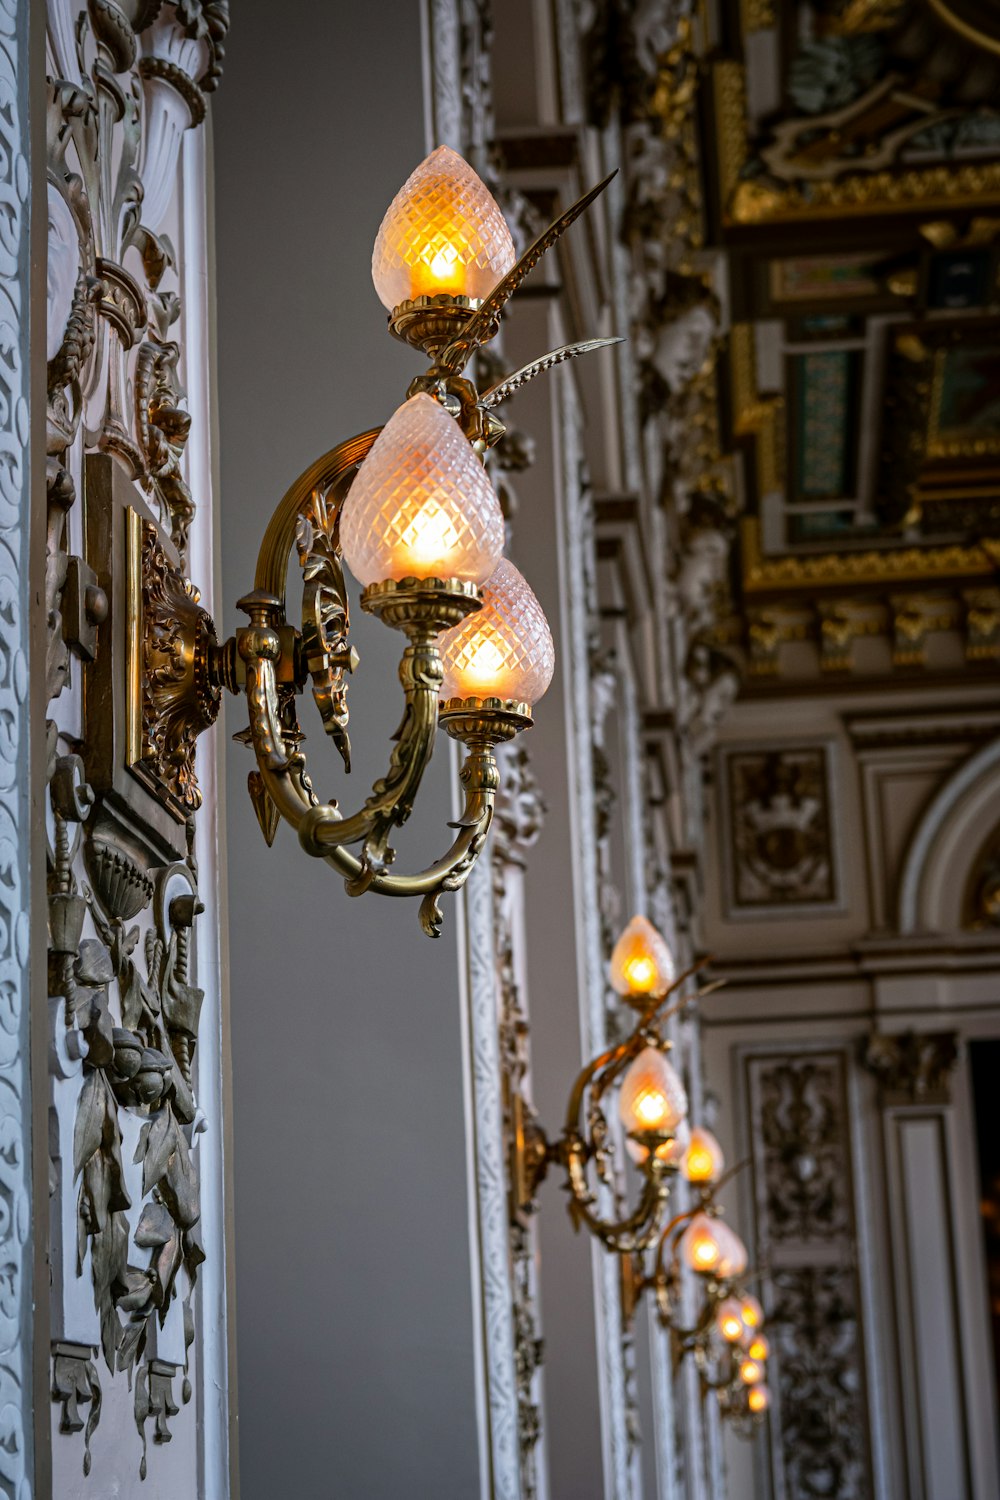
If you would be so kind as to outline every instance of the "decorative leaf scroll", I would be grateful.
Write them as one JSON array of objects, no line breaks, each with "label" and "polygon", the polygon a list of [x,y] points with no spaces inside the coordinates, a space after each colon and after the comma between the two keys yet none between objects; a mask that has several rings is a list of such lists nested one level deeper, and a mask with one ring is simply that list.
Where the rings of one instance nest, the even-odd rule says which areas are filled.
[{"label": "decorative leaf scroll", "polygon": [[[296,543],[304,580],[303,607],[303,654],[312,682],[314,696],[327,734],[332,738],[349,773],[351,766],[346,674],[354,665],[349,653],[349,608],[339,544],[340,506],[317,488],[297,522]],[[258,810],[258,816],[267,839],[267,827]]]},{"label": "decorative leaf scroll", "polygon": [[535,240],[472,315],[456,339],[445,348],[437,364],[440,370],[453,374],[459,374],[476,348],[494,337],[499,327],[499,318],[503,309],[544,254],[604,190],[618,172],[616,168],[607,177],[579,199]]},{"label": "decorative leaf scroll", "polygon": [[480,404],[488,408],[494,408],[538,375],[561,363],[597,349],[623,343],[624,339],[620,337],[597,338],[566,345],[549,352],[506,376],[482,395]]}]

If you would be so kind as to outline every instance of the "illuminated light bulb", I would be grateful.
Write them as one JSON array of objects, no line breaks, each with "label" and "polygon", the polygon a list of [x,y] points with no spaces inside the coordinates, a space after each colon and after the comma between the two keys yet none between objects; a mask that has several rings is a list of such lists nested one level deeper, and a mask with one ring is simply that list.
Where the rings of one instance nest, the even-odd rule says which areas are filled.
[{"label": "illuminated light bulb", "polygon": [[753,1386],[763,1381],[764,1371],[762,1364],[754,1359],[748,1358],[740,1362],[739,1371],[740,1378],[747,1386]]},{"label": "illuminated light bulb", "polygon": [[516,256],[509,228],[487,187],[463,158],[447,146],[440,146],[417,167],[394,198],[380,225],[373,252],[372,275],[377,293],[388,311],[418,296],[450,295],[482,300],[514,264]]},{"label": "illuminated light bulb", "polygon": [[765,1384],[759,1383],[752,1386],[747,1393],[747,1402],[749,1410],[755,1414],[760,1414],[767,1410],[770,1403],[770,1392]]},{"label": "illuminated light bulb", "polygon": [[534,704],[542,697],[552,678],[555,661],[554,645],[545,616],[532,590],[514,564],[502,558],[482,590],[483,606],[481,611],[441,635],[439,642],[444,668],[442,699],[492,698]]},{"label": "illuminated light bulb", "polygon": [[727,1297],[719,1306],[716,1316],[716,1326],[723,1339],[729,1343],[738,1343],[746,1336],[746,1327],[742,1317],[740,1302],[734,1297]]},{"label": "illuminated light bulb", "polygon": [[714,1273],[722,1256],[722,1244],[719,1232],[723,1225],[702,1212],[695,1214],[683,1234],[679,1243],[679,1251],[691,1270],[703,1274]]},{"label": "illuminated light bulb", "polygon": [[414,396],[397,409],[377,438],[351,486],[343,506],[340,533],[344,557],[356,578],[365,586],[390,579],[419,578],[461,579],[484,584],[496,568],[504,544],[504,524],[499,502],[487,474],[456,421],[431,397],[423,393]]},{"label": "illuminated light bulb", "polygon": [[760,1362],[764,1362],[769,1357],[770,1347],[767,1339],[762,1335],[757,1335],[749,1345],[747,1351],[748,1357],[753,1360]]},{"label": "illuminated light bulb", "polygon": [[664,1054],[654,1047],[645,1047],[627,1068],[622,1080],[619,1098],[620,1117],[627,1132],[638,1134],[653,1132],[671,1137],[686,1115],[688,1104],[683,1082]]},{"label": "illuminated light bulb", "polygon": [[655,998],[666,993],[676,978],[673,959],[666,941],[653,925],[644,916],[635,916],[630,921],[616,943],[611,956],[610,969],[611,982],[616,992],[624,996],[647,996]]},{"label": "illuminated light bulb", "polygon": [[764,1320],[763,1308],[758,1300],[748,1293],[740,1299],[740,1309],[742,1320],[748,1329],[755,1330],[761,1326]]},{"label": "illuminated light bulb", "polygon": [[681,1169],[687,1180],[692,1183],[710,1183],[720,1176],[725,1164],[724,1155],[717,1139],[711,1132],[702,1127],[694,1127],[691,1132],[690,1144],[682,1160]]}]

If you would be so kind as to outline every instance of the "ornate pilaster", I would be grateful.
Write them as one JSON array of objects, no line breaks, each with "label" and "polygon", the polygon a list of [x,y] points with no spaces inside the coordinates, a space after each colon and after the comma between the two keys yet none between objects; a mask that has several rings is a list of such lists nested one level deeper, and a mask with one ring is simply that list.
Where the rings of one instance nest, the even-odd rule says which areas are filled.
[{"label": "ornate pilaster", "polygon": [[3,974],[0,1031],[0,1129],[4,1142],[0,1171],[0,1241],[4,1292],[0,1317],[0,1494],[7,1500],[27,1500],[33,1490],[34,1459],[32,1429],[31,1100],[28,1043],[29,1000],[31,795],[31,732],[28,713],[29,654],[31,469],[29,461],[29,260],[28,7],[5,0],[0,6],[0,52],[7,105],[0,115],[0,172],[5,208],[0,254],[0,320],[5,330],[0,367],[0,439],[5,457],[0,470],[0,653],[0,720],[4,725],[0,741],[0,970]]}]

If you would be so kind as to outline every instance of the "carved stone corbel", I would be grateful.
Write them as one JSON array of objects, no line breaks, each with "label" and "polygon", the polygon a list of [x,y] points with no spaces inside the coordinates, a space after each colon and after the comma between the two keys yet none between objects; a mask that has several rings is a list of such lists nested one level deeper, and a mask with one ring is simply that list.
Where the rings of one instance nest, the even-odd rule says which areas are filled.
[{"label": "carved stone corbel", "polygon": [[959,1038],[954,1030],[923,1033],[909,1031],[893,1034],[872,1032],[862,1045],[861,1062],[877,1079],[880,1107],[920,1104],[947,1105],[951,1099],[950,1076],[958,1060]]}]

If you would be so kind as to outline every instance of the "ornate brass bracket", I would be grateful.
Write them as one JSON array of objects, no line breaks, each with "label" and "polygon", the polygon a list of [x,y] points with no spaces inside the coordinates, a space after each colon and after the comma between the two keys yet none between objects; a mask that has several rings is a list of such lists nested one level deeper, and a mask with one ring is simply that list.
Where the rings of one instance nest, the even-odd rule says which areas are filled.
[{"label": "ornate brass bracket", "polygon": [[[508,1165],[512,1219],[519,1221],[537,1209],[536,1194],[552,1163],[563,1168],[570,1215],[576,1229],[583,1226],[610,1250],[628,1259],[649,1247],[659,1231],[679,1164],[673,1131],[655,1130],[630,1132],[643,1184],[635,1211],[615,1220],[603,1219],[596,1210],[598,1195],[589,1183],[588,1170],[592,1166],[600,1183],[612,1187],[612,1137],[601,1102],[645,1047],[667,1052],[671,1044],[662,1037],[662,1026],[673,1015],[684,1009],[693,997],[688,993],[668,1005],[669,1001],[706,962],[707,958],[685,971],[663,995],[650,1002],[645,996],[636,1005],[640,1016],[627,1040],[593,1059],[580,1072],[571,1091],[563,1132],[556,1142],[549,1141],[531,1105],[518,1090],[512,1094],[510,1112],[512,1124]],[[705,986],[703,996],[718,986]]]},{"label": "ornate brass bracket", "polygon": [[221,702],[219,687],[212,679],[210,664],[219,647],[212,620],[199,601],[199,593],[171,562],[156,527],[130,508],[126,512],[129,591],[126,662],[130,689],[127,700],[128,763],[136,776],[165,801],[178,818],[186,818],[199,809],[202,799],[195,768],[196,738],[216,721]]},{"label": "ornate brass bracket", "polygon": [[[338,445],[297,478],[275,511],[262,542],[253,591],[239,602],[251,621],[219,649],[203,620],[196,623],[188,605],[173,677],[168,659],[161,664],[162,693],[157,704],[170,745],[180,752],[217,709],[217,687],[246,694],[250,725],[237,737],[253,748],[257,766],[248,779],[251,799],[267,843],[272,843],[280,819],[292,824],[306,853],[324,858],[344,877],[348,893],[420,898],[420,922],[430,936],[440,934],[440,896],[463,885],[487,837],[500,778],[493,748],[532,724],[529,705],[490,698],[439,702],[443,670],[437,639],[441,632],[482,607],[477,587],[457,580],[412,578],[372,584],[362,594],[361,607],[408,637],[400,665],[405,710],[386,771],[357,812],[346,817],[335,802],[320,803],[307,773],[295,698],[310,685],[325,728],[350,771],[346,678],[358,663],[349,641],[349,612],[339,534],[340,513],[351,483],[378,435],[377,428]],[[412,382],[408,394],[428,393],[453,416],[476,451],[483,455],[505,431],[492,408],[515,389],[554,364],[619,340],[592,340],[553,351],[501,381],[482,396],[463,372],[473,353],[495,335],[504,306],[539,259],[607,185],[609,177],[554,221],[479,305],[452,296],[419,298],[393,309],[389,330],[433,360],[428,370]],[[440,727],[467,749],[460,775],[466,800],[449,851],[425,869],[413,875],[394,875],[391,837],[410,815]],[[286,620],[286,572],[295,547],[305,582],[301,628]]]}]

